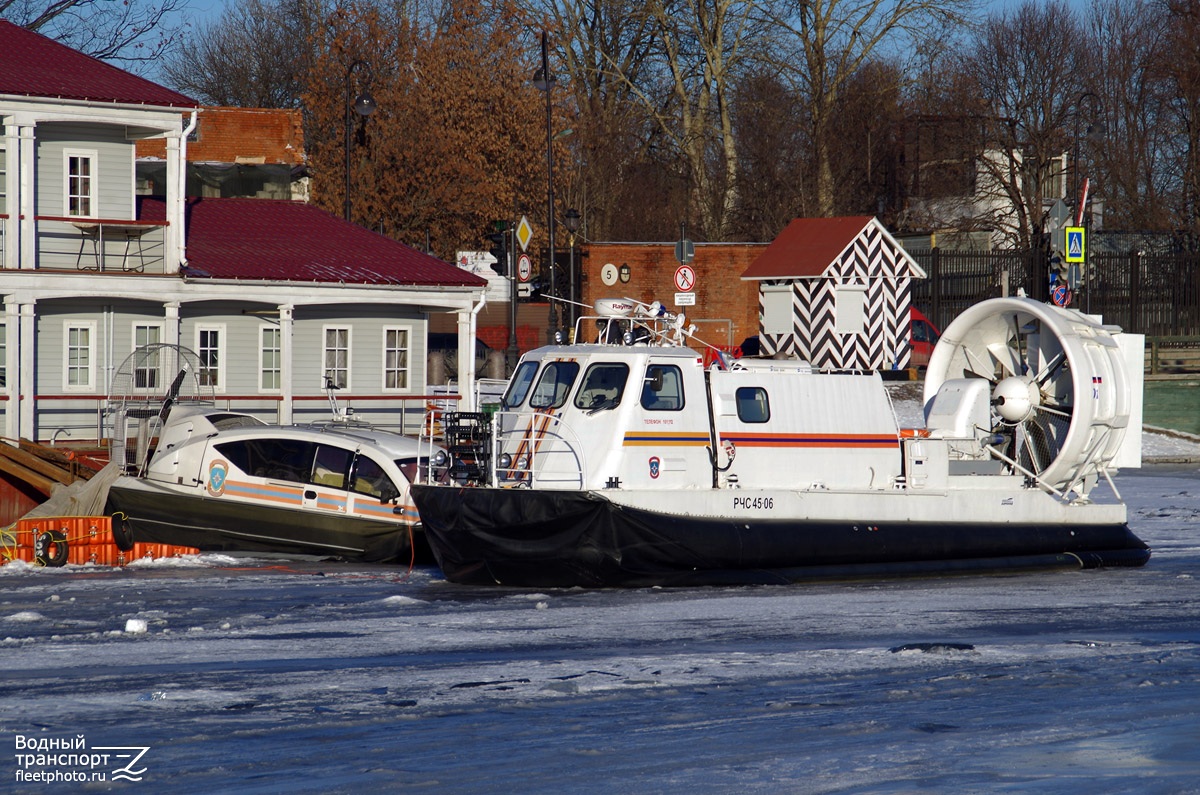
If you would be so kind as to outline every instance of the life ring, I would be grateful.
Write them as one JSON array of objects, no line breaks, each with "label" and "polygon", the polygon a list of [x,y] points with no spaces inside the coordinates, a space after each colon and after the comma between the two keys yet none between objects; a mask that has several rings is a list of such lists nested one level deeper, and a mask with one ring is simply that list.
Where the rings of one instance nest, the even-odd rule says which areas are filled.
[{"label": "life ring", "polygon": [[39,565],[47,567],[61,567],[66,564],[68,557],[68,544],[65,534],[57,530],[48,530],[38,534],[34,541],[34,552],[35,562]]},{"label": "life ring", "polygon": [[120,551],[127,552],[132,550],[135,542],[132,531],[127,518],[121,513],[119,520],[116,516],[112,517],[112,532],[114,543]]}]

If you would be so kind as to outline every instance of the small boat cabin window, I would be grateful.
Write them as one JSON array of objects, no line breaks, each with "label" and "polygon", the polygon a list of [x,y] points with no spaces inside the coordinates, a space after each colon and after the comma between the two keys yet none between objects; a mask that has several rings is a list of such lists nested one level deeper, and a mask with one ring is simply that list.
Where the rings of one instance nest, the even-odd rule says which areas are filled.
[{"label": "small boat cabin window", "polygon": [[641,396],[641,404],[644,409],[652,411],[677,411],[682,409],[684,405],[683,383],[681,371],[676,365],[652,365],[647,368]]},{"label": "small boat cabin window", "polygon": [[230,442],[216,445],[216,449],[235,466],[248,475],[276,480],[281,480],[301,483],[308,482],[313,465],[317,445],[313,442],[282,438],[259,438]]},{"label": "small boat cabin window", "polygon": [[428,471],[429,462],[429,458],[410,458],[408,459],[396,459],[394,462],[409,482],[414,483],[421,481],[422,470]]},{"label": "small boat cabin window", "polygon": [[399,495],[399,491],[379,463],[365,455],[358,455],[355,460],[351,480],[354,492],[371,496],[378,498],[382,502],[389,502],[396,499]]},{"label": "small boat cabin window", "polygon": [[735,393],[735,399],[739,421],[745,423],[767,423],[770,418],[770,410],[768,396],[764,388],[757,387],[738,387]]},{"label": "small boat cabin window", "polygon": [[565,361],[558,361],[547,364],[544,368],[530,399],[530,407],[535,409],[544,408],[558,408],[564,405],[579,371],[579,366],[577,362]]},{"label": "small boat cabin window", "polygon": [[623,363],[601,363],[590,366],[586,371],[574,402],[575,407],[591,411],[600,411],[616,407],[621,401],[629,373],[629,366]]},{"label": "small boat cabin window", "polygon": [[310,482],[317,485],[340,489],[345,489],[347,475],[353,455],[353,451],[347,449],[325,445],[319,445],[317,451]]},{"label": "small boat cabin window", "polygon": [[538,361],[526,361],[521,363],[511,380],[509,387],[503,399],[503,406],[507,409],[515,408],[523,403],[529,391],[538,368]]}]

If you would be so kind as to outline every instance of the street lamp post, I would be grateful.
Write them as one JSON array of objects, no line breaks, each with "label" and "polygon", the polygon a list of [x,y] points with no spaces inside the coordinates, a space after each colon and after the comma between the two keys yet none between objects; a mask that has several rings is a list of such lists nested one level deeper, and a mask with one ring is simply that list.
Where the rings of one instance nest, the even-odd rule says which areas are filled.
[{"label": "street lamp post", "polygon": [[569,232],[570,257],[569,264],[569,301],[567,310],[570,321],[570,328],[574,330],[577,311],[577,307],[575,302],[579,300],[577,293],[576,268],[574,251],[576,235],[580,222],[580,213],[575,208],[570,208],[565,212],[564,223]]},{"label": "street lamp post", "polygon": [[1087,128],[1082,137],[1080,133],[1080,117],[1085,101],[1090,100],[1094,106],[1099,104],[1099,96],[1089,90],[1079,96],[1074,111],[1074,136],[1072,160],[1072,200],[1080,200],[1079,215],[1076,220],[1082,224],[1084,209],[1082,201],[1079,167],[1079,163],[1081,155],[1081,138],[1085,136],[1089,138],[1095,133],[1095,107],[1092,108]]},{"label": "street lamp post", "polygon": [[368,117],[376,110],[376,102],[365,88],[351,103],[351,79],[354,71],[360,67],[364,67],[368,74],[367,82],[371,82],[372,72],[369,62],[359,59],[350,64],[345,73],[344,134],[344,176],[345,180],[344,207],[344,220],[351,221],[351,176],[350,161],[352,117],[351,108],[361,117]]},{"label": "street lamp post", "polygon": [[[1090,221],[1086,206],[1090,203],[1088,196],[1083,195],[1081,188],[1079,165],[1081,154],[1081,138],[1086,137],[1090,140],[1097,131],[1096,114],[1100,101],[1099,97],[1090,90],[1079,95],[1074,111],[1074,136],[1072,160],[1072,199],[1079,202],[1075,223],[1090,232]],[[1087,312],[1090,311],[1090,290],[1085,289],[1088,282],[1088,256],[1086,246],[1083,253],[1084,259],[1080,266],[1080,283],[1084,287]],[[1080,135],[1080,116],[1086,101],[1090,100],[1092,106],[1084,136]],[[1079,284],[1071,288],[1076,290]]]},{"label": "street lamp post", "polygon": [[532,79],[534,86],[546,95],[547,161],[547,200],[548,204],[547,217],[548,241],[549,251],[548,258],[550,282],[549,320],[548,341],[553,342],[555,332],[558,327],[556,300],[557,296],[556,270],[554,261],[555,249],[554,193],[553,184],[553,134],[551,93],[556,79],[550,72],[548,62],[547,33],[544,29],[541,35],[541,65],[535,72]]}]

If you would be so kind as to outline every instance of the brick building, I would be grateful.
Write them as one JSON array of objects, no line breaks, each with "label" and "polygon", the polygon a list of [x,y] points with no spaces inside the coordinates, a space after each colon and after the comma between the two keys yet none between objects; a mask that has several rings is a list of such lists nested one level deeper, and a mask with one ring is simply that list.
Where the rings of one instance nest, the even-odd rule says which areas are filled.
[{"label": "brick building", "polygon": [[[223,107],[200,108],[195,129],[188,135],[186,195],[216,198],[248,197],[308,201],[309,187],[300,110]],[[137,190],[139,195],[160,195],[166,182],[166,143],[161,139],[138,140],[136,147]]]},{"label": "brick building", "polygon": [[[678,290],[673,277],[680,264],[675,257],[675,243],[591,243],[576,260],[581,263],[582,302],[589,305],[599,298],[620,297],[650,303],[657,300],[671,311],[685,313],[689,322],[698,325],[697,335],[706,342],[719,346],[733,346],[759,331],[758,306],[758,284],[740,279],[742,274],[767,247],[766,243],[697,243],[691,265],[696,275],[694,306],[677,306],[674,301]],[[601,275],[606,264],[614,265],[619,275],[623,269],[628,276],[628,282],[620,275],[612,285],[606,285]]]}]

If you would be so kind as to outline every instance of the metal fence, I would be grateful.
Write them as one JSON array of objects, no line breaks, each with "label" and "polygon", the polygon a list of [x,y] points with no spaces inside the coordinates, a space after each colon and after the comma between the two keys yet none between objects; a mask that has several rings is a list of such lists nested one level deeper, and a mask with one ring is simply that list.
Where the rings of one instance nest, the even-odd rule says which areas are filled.
[{"label": "metal fence", "polygon": [[[1072,294],[1071,307],[1102,316],[1105,322],[1119,325],[1126,331],[1154,336],[1200,336],[1200,253],[1147,253],[1135,251],[1124,254],[1094,254],[1081,275],[1081,287]],[[1048,300],[1048,266],[1043,252],[954,252],[936,249],[912,253],[929,278],[914,282],[912,301],[942,329],[969,306],[987,298],[1017,294],[1019,289],[1035,299]]]}]

